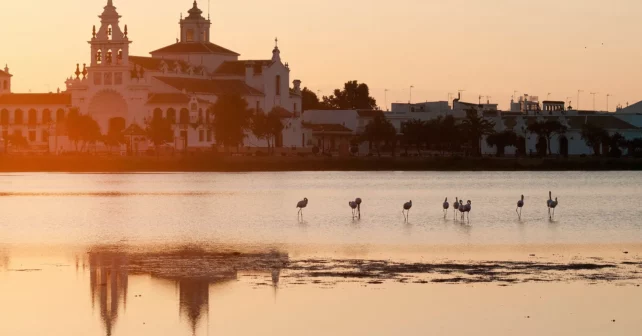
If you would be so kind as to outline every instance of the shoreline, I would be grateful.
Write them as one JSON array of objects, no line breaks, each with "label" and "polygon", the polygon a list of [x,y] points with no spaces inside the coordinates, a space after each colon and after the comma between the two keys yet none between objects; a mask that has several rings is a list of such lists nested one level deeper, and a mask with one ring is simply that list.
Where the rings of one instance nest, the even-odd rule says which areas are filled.
[{"label": "shoreline", "polygon": [[508,158],[420,157],[309,157],[277,156],[267,157],[229,156],[206,154],[195,154],[187,156],[164,156],[160,157],[140,156],[136,157],[84,155],[64,156],[18,156],[6,155],[0,156],[0,172],[37,172],[106,173],[151,172],[257,172],[320,171],[642,171],[642,158],[620,158],[584,157],[560,158]]}]

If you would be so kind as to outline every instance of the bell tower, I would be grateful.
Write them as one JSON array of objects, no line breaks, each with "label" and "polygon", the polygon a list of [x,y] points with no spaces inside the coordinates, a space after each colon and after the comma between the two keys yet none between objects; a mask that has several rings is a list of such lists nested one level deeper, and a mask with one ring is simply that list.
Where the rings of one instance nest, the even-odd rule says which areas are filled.
[{"label": "bell tower", "polygon": [[10,74],[9,69],[7,65],[6,64],[4,70],[0,70],[0,94],[12,93],[11,92],[11,80],[12,74]]},{"label": "bell tower", "polygon": [[121,17],[116,10],[113,4],[113,0],[108,0],[103,12],[99,17],[101,21],[100,27],[97,31],[95,25],[92,30],[92,39],[88,42],[91,46],[91,61],[89,69],[89,75],[95,85],[115,85],[122,84],[124,75],[128,69],[129,44],[132,42],[128,39],[128,30],[126,24],[122,31],[119,22]]},{"label": "bell tower", "polygon": [[181,35],[180,39],[181,43],[192,43],[196,42],[201,43],[205,43],[210,42],[210,30],[211,22],[209,19],[205,19],[202,15],[203,11],[198,8],[197,0],[193,1],[193,7],[188,11],[189,15],[185,18],[180,20]]}]

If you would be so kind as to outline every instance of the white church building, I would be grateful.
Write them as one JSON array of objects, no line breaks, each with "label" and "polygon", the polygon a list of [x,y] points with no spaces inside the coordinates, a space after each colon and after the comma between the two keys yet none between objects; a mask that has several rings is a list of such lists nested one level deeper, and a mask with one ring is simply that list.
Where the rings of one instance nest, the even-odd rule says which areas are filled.
[{"label": "white church building", "polygon": [[[32,148],[42,148],[72,150],[70,143],[56,125],[74,108],[93,117],[98,123],[104,135],[111,129],[122,130],[135,124],[145,129],[145,123],[155,117],[168,118],[174,122],[175,149],[210,149],[215,143],[214,136],[208,125],[211,117],[211,109],[219,96],[227,94],[238,94],[246,100],[249,108],[267,112],[280,106],[288,113],[282,112],[283,133],[277,144],[284,147],[302,147],[301,122],[301,81],[294,79],[290,87],[290,66],[281,60],[278,44],[274,47],[270,58],[255,60],[240,60],[238,53],[212,43],[210,39],[211,20],[204,18],[195,0],[186,17],[180,19],[180,39],[175,43],[153,51],[147,56],[134,56],[129,53],[132,42],[126,25],[121,27],[119,14],[112,0],[108,0],[100,17],[100,26],[94,26],[89,45],[89,61],[84,64],[77,64],[75,75],[65,80],[66,88],[63,92],[37,94],[13,93],[11,89],[12,75],[7,67],[0,71],[0,123],[3,135],[16,134],[24,136]],[[244,145],[250,147],[266,147],[265,141],[259,141],[249,133]],[[142,135],[136,141],[147,141]]]}]

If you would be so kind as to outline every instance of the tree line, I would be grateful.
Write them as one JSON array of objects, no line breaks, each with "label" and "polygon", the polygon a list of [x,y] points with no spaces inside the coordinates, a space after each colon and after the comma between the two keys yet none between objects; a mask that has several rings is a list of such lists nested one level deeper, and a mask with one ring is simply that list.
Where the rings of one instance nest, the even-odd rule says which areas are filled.
[{"label": "tree line", "polygon": [[[466,110],[466,117],[461,120],[456,120],[453,116],[439,117],[427,121],[415,119],[402,123],[399,134],[389,119],[385,118],[384,112],[379,112],[366,126],[363,132],[352,142],[355,144],[360,142],[369,141],[379,156],[383,147],[394,155],[399,146],[405,151],[403,155],[408,155],[408,151],[414,148],[419,156],[422,150],[454,155],[475,156],[482,156],[482,140],[489,146],[496,148],[496,157],[504,156],[506,147],[516,147],[516,156],[523,156],[531,154],[526,152],[526,138],[518,134],[512,130],[496,131],[494,122],[479,116],[476,110]],[[642,138],[626,140],[622,134],[616,133],[610,135],[608,131],[597,125],[589,123],[582,126],[581,136],[587,146],[592,147],[594,155],[606,155],[614,157],[622,156],[622,149],[627,149],[630,155],[640,155],[642,151]],[[566,135],[569,128],[556,120],[534,121],[526,127],[526,132],[544,140],[537,142],[535,155],[544,156],[552,155],[551,144],[552,137],[556,135],[560,137]],[[600,148],[608,149],[603,154]],[[569,153],[559,153],[564,155]]]}]

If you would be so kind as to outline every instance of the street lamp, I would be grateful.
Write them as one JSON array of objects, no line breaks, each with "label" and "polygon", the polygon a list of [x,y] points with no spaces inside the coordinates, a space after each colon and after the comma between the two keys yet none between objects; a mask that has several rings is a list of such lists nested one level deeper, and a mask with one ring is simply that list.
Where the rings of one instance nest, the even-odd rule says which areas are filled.
[{"label": "street lamp", "polygon": [[384,89],[384,102],[386,110],[387,111],[388,111],[387,100],[387,94],[389,90],[388,89]]},{"label": "street lamp", "polygon": [[611,94],[607,94],[606,97],[606,112],[609,112],[609,97],[611,97]]},{"label": "street lamp", "polygon": [[413,103],[412,102],[412,90],[414,87],[415,86],[411,85],[409,91],[409,104]]}]

